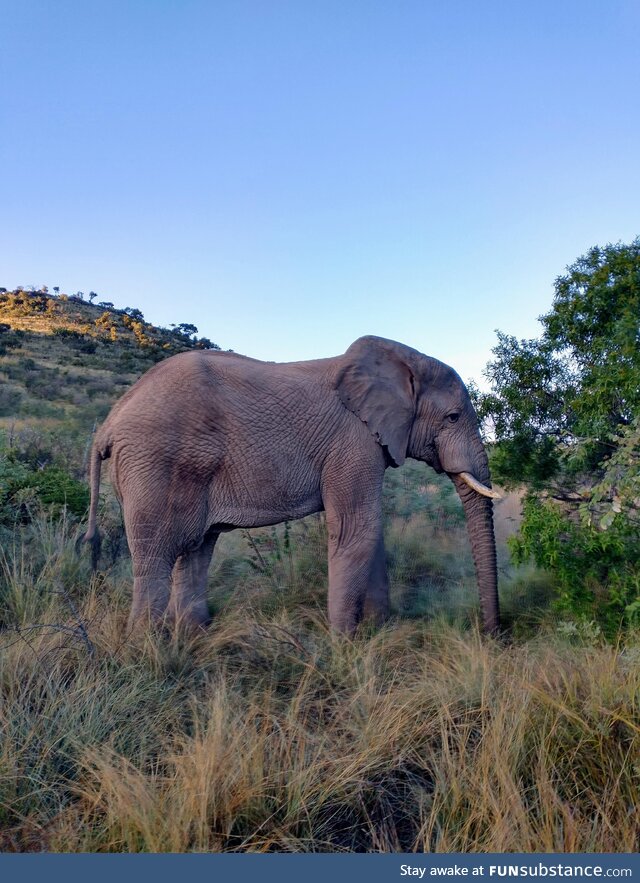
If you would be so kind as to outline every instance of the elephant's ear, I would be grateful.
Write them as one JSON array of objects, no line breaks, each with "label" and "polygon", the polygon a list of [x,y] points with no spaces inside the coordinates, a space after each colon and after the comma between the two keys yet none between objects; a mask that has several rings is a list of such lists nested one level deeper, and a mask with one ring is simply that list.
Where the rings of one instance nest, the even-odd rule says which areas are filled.
[{"label": "elephant's ear", "polygon": [[361,338],[351,345],[343,358],[343,363],[337,377],[336,389],[343,404],[364,422],[378,442],[385,447],[396,466],[402,465],[406,459],[409,437],[416,411],[416,398],[414,376],[410,363],[411,348],[377,337],[370,336]]}]

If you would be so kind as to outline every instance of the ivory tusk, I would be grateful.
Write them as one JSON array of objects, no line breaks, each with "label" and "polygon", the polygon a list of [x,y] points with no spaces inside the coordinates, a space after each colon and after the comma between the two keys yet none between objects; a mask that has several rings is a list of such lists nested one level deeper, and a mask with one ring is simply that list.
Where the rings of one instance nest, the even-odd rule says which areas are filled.
[{"label": "ivory tusk", "polygon": [[487,487],[478,481],[472,474],[466,472],[459,473],[459,476],[466,484],[478,493],[486,497],[494,499],[501,499],[501,495],[497,492]]}]

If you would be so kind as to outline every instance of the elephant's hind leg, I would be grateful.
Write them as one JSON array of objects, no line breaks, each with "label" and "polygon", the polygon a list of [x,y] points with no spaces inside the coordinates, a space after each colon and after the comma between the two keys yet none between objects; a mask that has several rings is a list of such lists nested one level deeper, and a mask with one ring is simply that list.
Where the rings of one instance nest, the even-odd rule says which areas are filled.
[{"label": "elephant's hind leg", "polygon": [[129,627],[134,628],[140,625],[144,626],[162,621],[166,611],[169,599],[171,572],[171,562],[163,558],[140,561],[136,559],[136,554],[132,552],[134,578],[133,583],[133,598],[129,621]]},{"label": "elephant's hind leg", "polygon": [[190,628],[205,627],[209,621],[209,614],[207,600],[207,576],[210,563],[219,532],[210,529],[205,535],[203,542],[197,549],[182,554],[178,557],[173,571],[171,595],[167,614],[170,621]]},{"label": "elephant's hind leg", "polygon": [[[206,500],[199,484],[180,476],[177,468],[163,475],[154,469],[130,477],[124,508],[125,525],[132,558],[134,582],[130,624],[162,622],[168,617],[182,616],[187,608],[192,618],[201,617],[205,600],[195,601],[188,594],[187,587],[194,587],[191,595],[199,596],[201,583],[206,582],[206,571],[216,539],[206,535]],[[172,593],[171,576],[175,565],[180,559],[174,589],[175,599],[168,610]],[[204,549],[202,555],[185,551]]]},{"label": "elephant's hind leg", "polygon": [[141,515],[139,512],[125,507],[125,523],[132,561],[133,575],[133,596],[129,622],[130,629],[152,625],[162,622],[165,616],[170,597],[171,573],[177,554],[174,550],[170,534],[164,525],[154,516]]}]

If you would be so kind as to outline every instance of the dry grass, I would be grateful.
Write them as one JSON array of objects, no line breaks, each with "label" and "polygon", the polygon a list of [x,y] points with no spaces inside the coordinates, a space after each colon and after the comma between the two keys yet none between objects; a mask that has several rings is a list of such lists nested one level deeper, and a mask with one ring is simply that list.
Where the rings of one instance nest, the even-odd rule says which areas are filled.
[{"label": "dry grass", "polygon": [[[71,560],[64,529],[49,527],[41,557],[8,549],[2,565],[2,591],[7,627],[0,635],[0,844],[2,850],[105,851],[569,851],[637,851],[640,826],[640,641],[612,646],[594,640],[575,645],[550,632],[509,646],[483,640],[476,631],[440,621],[396,620],[383,630],[347,641],[330,633],[322,612],[302,598],[289,607],[267,581],[262,589],[273,601],[251,611],[228,602],[207,634],[197,637],[125,634],[128,581],[114,576],[91,581]],[[87,628],[90,646],[76,629],[75,603]]]}]

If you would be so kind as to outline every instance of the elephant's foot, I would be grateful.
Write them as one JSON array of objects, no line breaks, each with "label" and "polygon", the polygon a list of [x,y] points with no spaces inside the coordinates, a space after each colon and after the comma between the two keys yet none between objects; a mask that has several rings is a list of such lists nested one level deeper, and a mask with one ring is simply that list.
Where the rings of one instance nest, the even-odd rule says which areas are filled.
[{"label": "elephant's foot", "polygon": [[128,621],[129,631],[138,631],[162,627],[165,617],[169,600],[169,577],[134,577],[132,606]]},{"label": "elephant's foot", "polygon": [[367,622],[372,624],[376,627],[381,627],[389,619],[390,613],[389,593],[388,586],[383,586],[375,590],[369,589],[365,599],[363,613],[363,619]]},{"label": "elephant's foot", "polygon": [[362,620],[363,606],[358,600],[349,602],[340,597],[336,598],[331,596],[331,591],[329,595],[328,614],[329,621],[332,630],[349,638],[354,636],[359,625]]},{"label": "elephant's foot", "polygon": [[175,634],[181,634],[191,637],[196,637],[205,633],[208,627],[211,623],[211,617],[208,612],[201,609],[187,609],[183,611],[175,611],[170,605],[165,618],[165,625]]},{"label": "elephant's foot", "polygon": [[128,635],[137,635],[148,633],[171,638],[181,637],[190,640],[204,635],[211,621],[211,616],[204,617],[195,615],[188,611],[178,616],[168,609],[162,615],[151,611],[135,611],[131,610],[128,621]]},{"label": "elephant's foot", "polygon": [[206,590],[195,589],[188,589],[178,584],[175,578],[170,601],[167,608],[166,621],[169,626],[180,631],[191,632],[203,631],[207,628],[211,621],[206,595]]},{"label": "elephant's foot", "polygon": [[127,630],[130,633],[138,633],[146,631],[159,631],[164,627],[166,619],[165,613],[161,613],[148,608],[144,609],[132,609],[128,617]]},{"label": "elephant's foot", "polygon": [[388,609],[384,610],[379,608],[374,608],[369,605],[365,605],[363,620],[366,623],[376,628],[381,628],[389,619],[390,614]]}]

